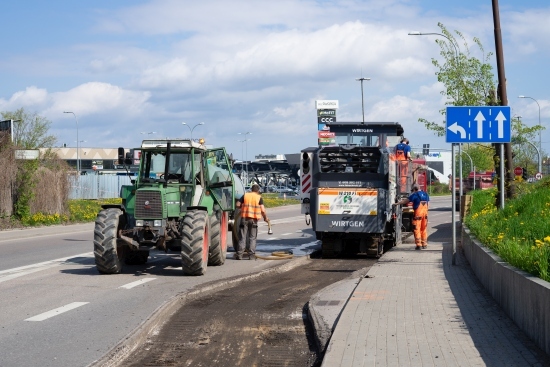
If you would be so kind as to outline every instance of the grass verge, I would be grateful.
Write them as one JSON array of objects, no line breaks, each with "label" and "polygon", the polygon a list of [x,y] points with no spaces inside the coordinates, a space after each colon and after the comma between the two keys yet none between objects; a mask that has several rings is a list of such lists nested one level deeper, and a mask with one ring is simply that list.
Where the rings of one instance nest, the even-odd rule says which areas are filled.
[{"label": "grass verge", "polygon": [[512,265],[544,280],[550,281],[549,261],[550,257],[550,178],[534,183],[517,183],[517,198],[507,201],[503,210],[497,210],[495,205],[497,193],[496,189],[485,190],[472,192],[473,199],[470,211],[465,218],[464,222],[481,243],[490,248],[504,260]]}]

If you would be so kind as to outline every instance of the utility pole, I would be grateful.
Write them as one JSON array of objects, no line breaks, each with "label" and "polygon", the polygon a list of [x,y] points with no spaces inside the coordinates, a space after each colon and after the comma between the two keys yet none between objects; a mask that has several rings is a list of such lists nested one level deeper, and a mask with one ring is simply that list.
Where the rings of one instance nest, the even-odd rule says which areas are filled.
[{"label": "utility pole", "polygon": [[[501,106],[507,106],[508,104],[506,85],[502,39],[500,24],[500,20],[498,0],[492,0],[492,4],[494,27],[494,31],[496,55],[498,76],[499,83],[498,88]],[[510,143],[503,143],[503,150],[500,143],[495,145],[497,155],[499,151],[504,151],[504,152],[499,161],[500,171],[503,172],[502,165],[505,165],[506,170],[505,175],[501,176],[501,181],[504,181],[504,185],[499,185],[499,195],[498,199],[500,208],[504,207],[505,192],[507,198],[511,198],[515,193],[515,188],[513,184],[513,166],[512,149]]]}]

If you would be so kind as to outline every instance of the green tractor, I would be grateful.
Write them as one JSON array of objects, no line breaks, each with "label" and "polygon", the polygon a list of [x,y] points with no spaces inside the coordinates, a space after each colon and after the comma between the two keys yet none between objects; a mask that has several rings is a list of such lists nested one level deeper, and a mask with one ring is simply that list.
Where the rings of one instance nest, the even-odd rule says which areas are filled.
[{"label": "green tractor", "polygon": [[[229,220],[235,210],[235,198],[243,189],[239,179],[236,183],[224,148],[210,149],[197,141],[179,140],[144,140],[141,146],[138,175],[131,185],[121,186],[121,205],[103,205],[95,220],[94,241],[95,262],[99,272],[105,274],[120,273],[123,264],[134,265],[146,263],[151,249],[181,251],[181,261],[184,275],[204,275],[208,265],[215,266],[223,265],[226,258],[228,233],[230,225]],[[134,162],[122,147],[118,149],[119,160],[126,166]]]}]

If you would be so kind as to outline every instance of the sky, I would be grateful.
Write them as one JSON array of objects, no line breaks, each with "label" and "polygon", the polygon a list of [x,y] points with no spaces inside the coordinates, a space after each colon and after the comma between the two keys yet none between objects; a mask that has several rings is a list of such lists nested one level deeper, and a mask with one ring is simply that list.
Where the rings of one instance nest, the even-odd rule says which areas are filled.
[{"label": "sky", "polygon": [[[0,62],[0,111],[14,111],[21,107],[45,117],[51,122],[49,133],[57,137],[57,146],[76,146],[77,136],[81,147],[102,148],[139,147],[143,138],[178,138],[201,137],[216,148],[222,146],[237,159],[250,159],[259,154],[289,154],[317,144],[316,100],[339,100],[338,121],[362,121],[362,96],[366,122],[401,122],[413,148],[428,143],[434,149],[449,149],[451,145],[418,122],[419,117],[443,123],[439,110],[444,109],[443,85],[437,82],[432,58],[441,59],[437,36],[408,36],[411,31],[440,33],[437,23],[442,22],[448,30],[462,32],[474,56],[479,52],[473,45],[473,37],[479,38],[487,53],[495,50],[492,2],[475,0],[448,1],[432,0],[232,0],[150,0],[42,1],[21,0],[8,2],[2,6],[3,32]],[[546,0],[500,0],[499,4],[509,105],[526,126],[536,126],[540,122],[546,129],[541,136],[543,152],[550,152],[550,3]],[[496,60],[494,55],[490,60],[497,79]],[[359,77],[372,78],[363,84],[363,97]]]}]

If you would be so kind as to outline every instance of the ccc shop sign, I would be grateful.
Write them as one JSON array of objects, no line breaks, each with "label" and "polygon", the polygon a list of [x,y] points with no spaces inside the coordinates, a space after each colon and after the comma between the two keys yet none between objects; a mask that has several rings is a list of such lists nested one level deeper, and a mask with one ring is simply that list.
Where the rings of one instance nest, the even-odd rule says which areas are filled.
[{"label": "ccc shop sign", "polygon": [[323,117],[318,117],[318,123],[335,123],[336,121],[336,117],[332,116],[325,116]]}]

